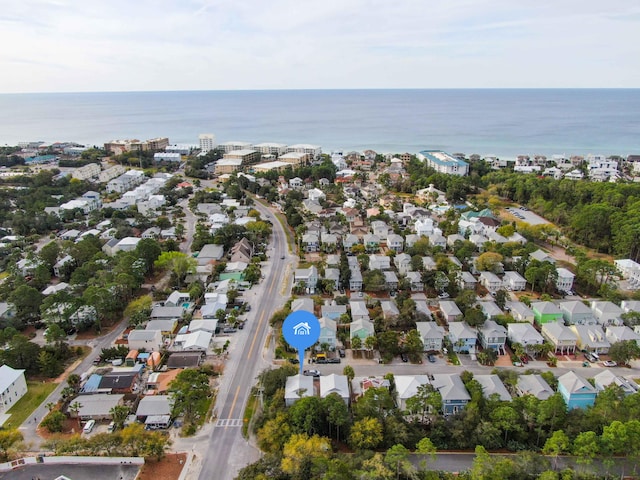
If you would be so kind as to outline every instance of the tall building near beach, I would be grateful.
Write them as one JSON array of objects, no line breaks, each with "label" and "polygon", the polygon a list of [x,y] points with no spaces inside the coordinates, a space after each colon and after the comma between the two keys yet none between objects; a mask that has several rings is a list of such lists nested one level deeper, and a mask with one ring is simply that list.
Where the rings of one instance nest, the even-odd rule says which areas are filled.
[{"label": "tall building near beach", "polygon": [[207,153],[207,152],[216,148],[216,142],[214,134],[199,134],[199,142],[200,148],[202,153]]}]

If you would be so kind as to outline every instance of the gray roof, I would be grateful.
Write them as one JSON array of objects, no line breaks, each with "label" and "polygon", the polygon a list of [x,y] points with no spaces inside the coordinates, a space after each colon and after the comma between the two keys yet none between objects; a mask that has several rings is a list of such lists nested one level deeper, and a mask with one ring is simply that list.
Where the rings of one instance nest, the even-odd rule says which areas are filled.
[{"label": "gray roof", "polygon": [[482,388],[484,397],[487,398],[496,393],[502,401],[510,401],[512,400],[511,396],[497,374],[488,374],[486,375],[474,375],[474,380],[477,380],[480,384]]},{"label": "gray roof", "polygon": [[136,410],[136,416],[163,415],[169,415],[171,412],[172,398],[166,395],[153,395],[149,396],[146,396],[141,399]]},{"label": "gray roof", "polygon": [[523,394],[530,394],[541,400],[545,400],[554,394],[554,392],[547,382],[539,375],[535,374],[531,375],[520,375],[517,384],[518,390]]},{"label": "gray roof", "polygon": [[72,403],[77,401],[80,405],[78,412],[78,416],[83,417],[95,417],[110,416],[110,410],[117,405],[119,405],[124,397],[124,394],[94,394],[90,395],[82,395],[75,398]]},{"label": "gray roof", "polygon": [[578,375],[574,371],[569,371],[563,375],[558,378],[558,383],[564,387],[564,388],[569,394],[574,393],[596,393],[596,389],[584,378]]},{"label": "gray roof", "polygon": [[443,401],[464,400],[469,401],[471,398],[461,378],[458,374],[434,374],[433,377],[432,384],[440,393]]}]

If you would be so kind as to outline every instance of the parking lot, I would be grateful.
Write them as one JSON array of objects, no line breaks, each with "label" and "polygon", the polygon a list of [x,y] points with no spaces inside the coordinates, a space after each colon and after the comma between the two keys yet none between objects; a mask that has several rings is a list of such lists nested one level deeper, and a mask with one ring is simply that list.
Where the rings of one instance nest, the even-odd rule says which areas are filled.
[{"label": "parking lot", "polygon": [[508,207],[504,210],[511,215],[515,216],[518,221],[522,221],[530,224],[531,225],[538,225],[551,223],[545,219],[537,214],[532,212],[524,207]]}]

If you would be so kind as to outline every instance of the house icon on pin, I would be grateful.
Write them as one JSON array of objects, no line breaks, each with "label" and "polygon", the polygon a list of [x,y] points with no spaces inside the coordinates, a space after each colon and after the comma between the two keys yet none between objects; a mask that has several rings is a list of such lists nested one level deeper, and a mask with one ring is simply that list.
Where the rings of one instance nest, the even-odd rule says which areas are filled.
[{"label": "house icon on pin", "polygon": [[310,326],[307,322],[300,322],[293,327],[294,335],[306,336],[310,334],[311,327]]}]

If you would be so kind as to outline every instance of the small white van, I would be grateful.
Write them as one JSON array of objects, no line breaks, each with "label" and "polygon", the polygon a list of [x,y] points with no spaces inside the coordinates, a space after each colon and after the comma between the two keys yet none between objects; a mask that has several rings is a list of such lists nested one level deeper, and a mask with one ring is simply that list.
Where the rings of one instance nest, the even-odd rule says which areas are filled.
[{"label": "small white van", "polygon": [[95,420],[91,419],[84,425],[83,432],[83,433],[87,434],[91,432],[95,425]]}]

